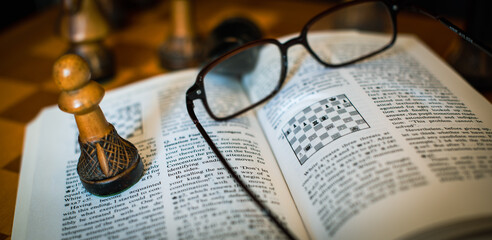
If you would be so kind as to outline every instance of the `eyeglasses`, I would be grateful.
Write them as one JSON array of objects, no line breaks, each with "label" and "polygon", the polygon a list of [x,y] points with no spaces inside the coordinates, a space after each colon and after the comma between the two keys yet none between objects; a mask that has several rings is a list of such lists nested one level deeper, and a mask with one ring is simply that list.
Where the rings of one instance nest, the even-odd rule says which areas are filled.
[{"label": "eyeglasses", "polygon": [[[355,63],[373,56],[391,47],[395,43],[397,32],[396,16],[402,7],[426,15],[442,23],[465,40],[474,45],[492,57],[492,51],[486,46],[470,36],[446,19],[411,5],[395,3],[387,0],[357,0],[338,5],[322,12],[311,19],[302,29],[300,35],[282,43],[275,39],[264,39],[251,42],[226,53],[202,68],[198,75],[195,84],[188,89],[186,96],[186,101],[188,113],[203,137],[227,171],[261,210],[287,237],[294,239],[293,235],[277,218],[268,207],[263,204],[253,192],[234,171],[216,146],[199,121],[194,111],[194,100],[201,100],[206,111],[211,118],[218,121],[229,120],[265,102],[278,92],[286,79],[288,66],[287,51],[290,47],[298,44],[302,45],[317,62],[326,67],[340,67]],[[339,45],[329,45],[330,41],[344,36],[348,33],[361,34],[366,39],[373,39],[370,44],[365,44],[364,48],[355,50],[348,48],[341,49]],[[317,44],[319,38],[323,38],[323,42],[328,44]]]}]

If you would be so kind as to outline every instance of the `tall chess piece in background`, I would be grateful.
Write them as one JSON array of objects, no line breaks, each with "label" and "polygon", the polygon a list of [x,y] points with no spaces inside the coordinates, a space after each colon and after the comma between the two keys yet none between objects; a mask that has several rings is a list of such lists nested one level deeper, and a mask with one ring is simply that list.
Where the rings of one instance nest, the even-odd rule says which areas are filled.
[{"label": "tall chess piece in background", "polygon": [[74,114],[79,132],[79,141],[81,152],[77,168],[78,173],[84,187],[90,192],[96,195],[106,196],[120,192],[136,183],[141,177],[143,173],[143,164],[135,146],[119,136],[115,129],[106,119],[99,105],[104,95],[104,89],[97,83],[90,80],[90,69],[86,62],[78,55],[70,54],[61,57],[54,65],[53,76],[56,84],[62,91],[59,100],[59,108],[68,113]]},{"label": "tall chess piece in background", "polygon": [[191,2],[194,2],[190,0],[172,0],[170,3],[170,11],[171,19],[169,29],[170,29],[169,34],[159,50],[159,56],[162,67],[169,70],[176,70],[190,67],[198,65],[202,57],[202,48],[200,47],[200,43],[195,33]]},{"label": "tall chess piece in background", "polygon": [[61,16],[59,20],[59,34],[71,44],[67,53],[74,53],[84,58],[90,66],[92,79],[96,81],[104,81],[110,78],[114,75],[114,58],[112,52],[102,43],[110,30],[110,26],[102,13],[100,4],[95,0],[61,0],[62,9]]}]

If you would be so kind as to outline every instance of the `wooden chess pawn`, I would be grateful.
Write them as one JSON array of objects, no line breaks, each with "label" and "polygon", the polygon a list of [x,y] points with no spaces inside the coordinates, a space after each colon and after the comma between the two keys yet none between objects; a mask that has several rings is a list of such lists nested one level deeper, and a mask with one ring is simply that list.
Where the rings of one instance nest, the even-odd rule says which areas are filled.
[{"label": "wooden chess pawn", "polygon": [[78,162],[77,171],[84,187],[93,194],[102,196],[114,194],[122,191],[136,183],[141,177],[143,173],[143,165],[137,150],[134,145],[119,136],[115,129],[106,119],[99,105],[104,95],[104,89],[97,83],[90,80],[90,70],[88,65],[79,55],[69,54],[61,57],[54,65],[53,74],[56,85],[62,90],[59,100],[59,108],[68,113],[74,114],[79,132],[79,142],[81,150],[81,154]]}]

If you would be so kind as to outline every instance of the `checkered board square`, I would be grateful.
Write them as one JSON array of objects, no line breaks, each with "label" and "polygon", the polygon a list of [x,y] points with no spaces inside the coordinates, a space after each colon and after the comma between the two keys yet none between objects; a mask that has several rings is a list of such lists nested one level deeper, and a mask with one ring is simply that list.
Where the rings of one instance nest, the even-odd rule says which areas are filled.
[{"label": "checkered board square", "polygon": [[[107,121],[113,125],[118,133],[121,137],[127,140],[133,137],[143,134],[143,119],[141,105],[140,103],[131,104],[117,108],[108,108],[103,110],[106,117]],[[78,133],[75,139],[76,149],[76,153],[80,153],[80,149],[78,141]],[[74,123],[74,127],[76,130],[76,126]]]},{"label": "checkered board square", "polygon": [[305,163],[311,156],[326,145],[343,136],[360,130],[370,128],[368,124],[349,100],[346,95],[342,94],[334,97],[327,98],[313,104],[299,112],[287,122],[282,129],[283,134],[288,141],[292,149],[296,155],[301,165]]}]

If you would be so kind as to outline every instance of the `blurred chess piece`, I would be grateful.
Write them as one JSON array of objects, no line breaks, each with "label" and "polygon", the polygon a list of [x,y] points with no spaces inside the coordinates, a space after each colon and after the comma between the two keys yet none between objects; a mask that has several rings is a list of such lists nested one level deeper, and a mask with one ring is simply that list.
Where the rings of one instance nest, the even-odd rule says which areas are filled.
[{"label": "blurred chess piece", "polygon": [[99,82],[107,80],[114,75],[114,62],[112,52],[102,43],[110,30],[110,26],[102,13],[99,3],[95,0],[61,0],[62,10],[59,26],[60,35],[70,43],[67,53],[77,54],[86,60],[90,67],[92,75],[92,79]]},{"label": "blurred chess piece", "polygon": [[169,35],[159,50],[159,55],[162,67],[171,70],[176,70],[196,66],[200,61],[202,54],[202,50],[198,39],[195,32],[194,25],[191,2],[191,0],[171,0],[170,4],[171,18]]},{"label": "blurred chess piece", "polygon": [[59,100],[59,108],[68,113],[74,114],[79,132],[79,141],[81,152],[77,168],[79,176],[86,190],[96,195],[104,196],[118,193],[138,182],[143,173],[143,165],[137,150],[134,145],[119,136],[115,129],[106,119],[99,105],[104,95],[104,89],[97,83],[90,80],[90,69],[86,62],[78,55],[69,54],[61,57],[55,64],[53,70],[53,75],[56,85],[62,90]]},{"label": "blurred chess piece", "polygon": [[[241,17],[233,17],[225,20],[213,29],[207,40],[207,50],[206,57],[208,61],[211,61],[227,52],[254,40],[258,40],[262,38],[262,33],[259,27],[252,21],[247,18]],[[243,53],[240,58],[234,58],[237,60],[241,60],[241,63],[235,64],[236,68],[226,68],[221,65],[215,67],[215,71],[227,74],[243,74],[252,70],[257,62],[258,55],[258,51],[248,51],[247,53]]]}]

